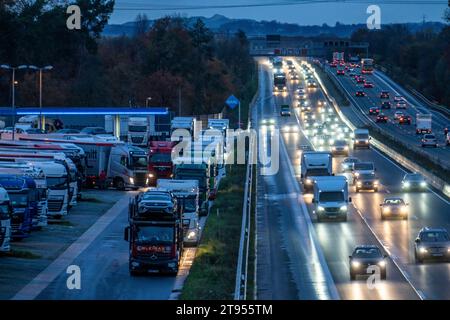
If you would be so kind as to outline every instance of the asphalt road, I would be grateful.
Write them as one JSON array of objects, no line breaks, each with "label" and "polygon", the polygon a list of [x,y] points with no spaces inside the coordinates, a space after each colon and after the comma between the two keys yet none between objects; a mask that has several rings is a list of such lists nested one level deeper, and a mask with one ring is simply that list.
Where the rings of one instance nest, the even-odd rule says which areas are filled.
[{"label": "asphalt road", "polygon": [[[375,116],[370,116],[373,123],[381,129],[389,133],[394,137],[403,141],[419,150],[419,152],[424,152],[430,156],[438,159],[448,167],[450,167],[450,147],[445,145],[444,128],[450,124],[450,120],[441,114],[435,111],[429,110],[413,97],[404,89],[382,73],[378,71],[371,75],[364,75],[365,78],[374,84],[374,88],[364,88],[348,75],[335,77],[341,84],[352,96],[352,100],[362,112],[368,115],[369,107],[381,107],[381,101],[379,95],[382,90],[386,90],[390,92],[391,109],[383,109],[382,112],[387,115],[389,119],[388,123],[375,123]],[[416,113],[429,113],[432,112],[432,129],[438,140],[438,148],[422,148],[420,142],[421,135],[415,134]],[[395,107],[393,99],[396,94],[402,95],[406,100],[408,105],[407,109],[398,109],[404,113],[411,116],[412,120],[411,125],[401,125],[394,119]],[[361,89],[366,93],[366,97],[355,97],[354,95],[357,89]],[[327,69],[334,77],[336,70],[327,66]]]},{"label": "asphalt road", "polygon": [[[374,149],[354,151],[353,155],[363,160],[373,161],[377,169],[377,174],[383,186],[379,192],[367,192],[355,193],[352,186],[351,195],[353,199],[348,222],[338,223],[330,222],[314,223],[316,233],[341,298],[346,299],[431,299],[450,299],[448,288],[450,284],[450,265],[446,263],[428,263],[416,265],[413,258],[413,242],[419,230],[424,226],[441,226],[450,229],[449,202],[441,196],[430,191],[421,193],[410,194],[401,192],[399,183],[406,172]],[[359,244],[376,244],[383,247],[390,257],[387,267],[388,271],[387,280],[370,290],[364,279],[349,281],[348,257],[355,245]],[[408,221],[381,220],[379,206],[385,196],[402,196],[410,205],[410,216]],[[298,133],[282,133],[283,138],[295,175],[298,180],[300,165],[299,160],[300,146],[312,144],[302,132]],[[275,96],[275,106],[269,105],[263,108],[262,118],[276,118],[278,129],[287,124],[300,123],[300,117],[278,117],[278,106],[284,103],[292,103],[292,91],[287,95]],[[265,197],[275,199],[286,183],[275,176],[274,188],[269,190],[270,194]],[[321,90],[309,91],[308,97],[313,106],[319,99],[325,101]],[[304,195],[311,217],[315,222],[315,216],[309,204],[311,199],[311,195]],[[338,175],[342,157],[334,158],[334,170]],[[275,230],[281,223],[286,223],[278,216],[270,227]],[[270,78],[265,82],[270,82],[271,77],[270,68],[265,64],[261,64],[263,69],[269,71],[262,74]],[[279,239],[273,238],[272,247],[283,246]],[[275,206],[271,203],[271,209]]]}]

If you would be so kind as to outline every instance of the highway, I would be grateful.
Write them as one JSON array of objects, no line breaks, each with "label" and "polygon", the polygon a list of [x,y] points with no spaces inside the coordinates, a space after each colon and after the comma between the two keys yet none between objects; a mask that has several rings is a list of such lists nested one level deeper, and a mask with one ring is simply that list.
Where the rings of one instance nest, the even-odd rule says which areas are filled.
[{"label": "highway", "polygon": [[[448,126],[450,122],[445,116],[437,112],[427,108],[404,89],[380,71],[376,71],[373,75],[368,74],[364,75],[366,79],[374,84],[374,88],[363,88],[363,86],[347,75],[341,76],[336,76],[336,70],[326,65],[326,69],[341,85],[351,96],[351,102],[363,113],[368,115],[370,107],[381,107],[381,101],[379,95],[382,90],[386,90],[390,92],[390,100],[393,108],[380,110],[389,117],[388,123],[375,123],[375,116],[370,116],[373,125],[391,134],[392,136],[405,142],[416,149],[427,154],[447,167],[450,167],[450,148],[445,145],[444,128]],[[415,121],[417,113],[432,113],[432,129],[438,140],[438,148],[422,148],[420,144],[420,135],[415,134]],[[411,117],[412,121],[411,125],[401,125],[394,119],[395,105],[393,99],[395,95],[402,95],[407,102],[407,109],[398,109]],[[366,97],[355,97],[355,93],[358,89],[362,90],[366,93]],[[341,109],[345,113],[347,108]]]},{"label": "highway", "polygon": [[[355,193],[352,186],[351,196],[353,200],[348,222],[337,223],[331,222],[313,223],[328,266],[340,295],[341,299],[449,299],[450,267],[449,263],[425,263],[417,266],[414,261],[413,244],[419,230],[425,226],[438,226],[450,229],[449,202],[440,195],[432,192],[416,193],[409,194],[401,192],[399,185],[405,171],[374,149],[356,151],[352,154],[362,160],[373,161],[377,170],[377,175],[382,185],[381,189],[378,193],[368,192]],[[388,272],[387,279],[374,289],[369,289],[364,280],[350,281],[349,276],[348,256],[357,244],[377,244],[383,247],[390,257],[387,268]],[[381,221],[379,204],[387,196],[402,196],[410,205],[410,215],[408,221],[392,220]],[[299,158],[300,146],[311,144],[302,130],[300,133],[283,133],[283,142],[286,147],[289,159],[297,178],[299,178]],[[300,116],[282,117],[278,116],[279,104],[292,103],[292,86],[289,86],[289,95],[275,97],[275,106],[268,101],[261,117],[277,119],[277,128],[287,124],[300,124]],[[320,89],[308,93],[310,104],[315,105],[319,99],[324,101],[325,97]],[[267,198],[274,197],[286,182],[276,180],[276,187]],[[308,205],[311,218],[316,221],[310,206],[311,195],[304,195],[305,201]],[[282,224],[288,224],[279,217],[270,228],[276,230]],[[334,160],[334,172],[339,173],[341,157]],[[267,63],[260,63],[265,70],[271,70]],[[270,82],[272,76],[269,71],[264,76],[270,76],[266,83]],[[283,249],[283,243],[277,242],[279,247]],[[279,152],[282,160],[284,152]],[[273,209],[275,204],[271,203]]]}]

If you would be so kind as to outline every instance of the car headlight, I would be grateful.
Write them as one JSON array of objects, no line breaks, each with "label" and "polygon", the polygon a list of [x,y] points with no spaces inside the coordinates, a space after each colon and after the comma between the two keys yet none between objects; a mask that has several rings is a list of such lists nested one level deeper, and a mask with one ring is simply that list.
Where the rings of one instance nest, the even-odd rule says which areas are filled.
[{"label": "car headlight", "polygon": [[196,232],[195,231],[191,231],[190,233],[189,231],[188,238],[189,239],[191,239],[195,237],[196,236]]},{"label": "car headlight", "polygon": [[360,175],[359,172],[355,172],[355,176],[358,177]]},{"label": "car headlight", "polygon": [[[331,145],[334,144],[335,140],[334,142],[334,139],[331,139],[327,142]],[[325,131],[324,129],[324,132],[325,133],[328,133],[326,132]]]},{"label": "car headlight", "polygon": [[374,185],[379,185],[379,181],[377,180],[375,180],[374,183]]},{"label": "car headlight", "polygon": [[361,265],[361,263],[357,261],[352,261],[352,267],[357,268],[359,268]]},{"label": "car headlight", "polygon": [[403,187],[408,188],[410,187],[410,182],[404,182],[403,185]]},{"label": "car headlight", "polygon": [[321,212],[325,211],[325,208],[321,206],[319,206],[318,209],[319,212]]},{"label": "car headlight", "polygon": [[383,210],[384,213],[390,213],[391,210],[390,207],[384,207]]},{"label": "car headlight", "polygon": [[347,209],[348,209],[346,205],[344,205],[340,207],[340,211],[347,211]]},{"label": "car headlight", "polygon": [[386,262],[385,261],[381,261],[377,264],[381,267],[385,267],[386,266]]},{"label": "car headlight", "polygon": [[406,206],[402,206],[400,210],[402,214],[403,213],[407,213],[407,207]]},{"label": "car headlight", "polygon": [[421,253],[427,253],[428,252],[426,248],[422,247],[419,249],[420,254]]},{"label": "car headlight", "polygon": [[135,178],[131,177],[129,179],[130,184],[134,184],[134,179]]},{"label": "car headlight", "polygon": [[427,185],[428,184],[424,181],[423,180],[420,184],[421,187],[426,187]]},{"label": "car headlight", "polygon": [[363,185],[362,184],[362,182],[358,181],[357,184],[359,186]]},{"label": "car headlight", "polygon": [[450,247],[448,247],[447,252],[450,253]]},{"label": "car headlight", "polygon": [[148,176],[149,178],[153,178],[154,176],[154,174],[153,173],[149,173]]},{"label": "car headlight", "polygon": [[310,179],[306,179],[305,183],[306,181],[306,184],[311,184],[312,182],[312,180]]},{"label": "car headlight", "polygon": [[275,124],[275,120],[274,119],[270,119],[269,123],[270,121],[270,124]]},{"label": "car headlight", "polygon": [[365,143],[369,143],[369,140],[365,140]]}]

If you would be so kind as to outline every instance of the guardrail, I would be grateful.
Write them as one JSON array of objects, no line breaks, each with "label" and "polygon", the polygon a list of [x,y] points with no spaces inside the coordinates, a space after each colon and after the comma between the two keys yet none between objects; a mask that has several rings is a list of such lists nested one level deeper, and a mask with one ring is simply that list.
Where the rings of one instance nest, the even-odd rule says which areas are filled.
[{"label": "guardrail", "polygon": [[[245,185],[243,207],[239,253],[237,265],[234,300],[246,300],[247,294],[248,266],[251,224],[251,216],[252,190],[254,154],[254,135],[250,135],[249,149],[247,157],[247,165]],[[250,122],[249,122],[247,130],[250,130]]]},{"label": "guardrail", "polygon": [[[380,141],[372,137],[372,145],[377,149],[404,167],[411,171],[421,173],[433,187],[437,189],[442,191],[446,196],[450,198],[450,184],[424,169],[413,162],[387,146]],[[341,110],[339,106],[333,97],[331,97],[322,82],[320,78],[316,73],[316,77],[325,95],[334,108],[341,119],[350,129],[355,130],[356,126],[349,120]],[[366,121],[356,114],[361,121],[365,122]]]}]

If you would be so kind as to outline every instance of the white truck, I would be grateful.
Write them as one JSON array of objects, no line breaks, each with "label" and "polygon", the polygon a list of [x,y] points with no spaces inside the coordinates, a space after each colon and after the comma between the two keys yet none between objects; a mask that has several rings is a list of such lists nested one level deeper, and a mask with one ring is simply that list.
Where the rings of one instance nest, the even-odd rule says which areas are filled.
[{"label": "white truck", "polygon": [[192,139],[193,140],[197,139],[199,135],[199,131],[201,130],[201,123],[197,121],[195,117],[176,117],[172,119],[171,124],[171,136],[175,130],[179,129],[183,129],[189,131],[190,134]]},{"label": "white truck", "polygon": [[[18,122],[15,125],[15,130],[20,129],[24,131],[29,130],[27,129],[38,128],[39,126],[39,116],[35,115],[29,115],[18,118]],[[45,130],[48,132],[53,132],[57,130],[52,119],[45,119]]]},{"label": "white truck", "polygon": [[128,117],[128,142],[136,146],[140,146],[147,147],[150,134],[150,121],[149,117]]},{"label": "white truck", "polygon": [[370,147],[370,141],[371,139],[369,135],[369,129],[359,128],[354,130],[353,135],[354,133],[353,142],[353,149],[361,148],[365,148],[369,149]]},{"label": "white truck", "polygon": [[302,153],[301,162],[301,181],[303,185],[305,192],[313,190],[314,178],[322,176],[332,176],[332,154],[329,152],[306,151]]},{"label": "white truck", "polygon": [[223,142],[224,152],[226,151],[227,145],[227,135],[229,128],[229,119],[208,119],[208,129],[217,130],[221,132],[223,137]]},{"label": "white truck", "polygon": [[342,221],[347,221],[348,207],[348,203],[351,202],[351,197],[349,197],[348,184],[347,180],[345,176],[330,176],[328,177],[317,177],[314,179],[313,190],[313,200],[314,210],[317,216],[317,221],[320,222],[326,219],[330,219],[334,220],[339,219]]},{"label": "white truck", "polygon": [[8,192],[2,187],[0,187],[0,252],[10,252],[11,228],[11,224],[12,208],[9,197]]},{"label": "white truck", "polygon": [[416,134],[428,134],[432,132],[432,115],[430,114],[416,114]]},{"label": "white truck", "polygon": [[183,206],[183,214],[184,242],[185,245],[192,245],[196,246],[198,243],[200,235],[199,212],[199,195],[200,197],[198,180],[183,180],[161,179],[157,179],[157,188],[165,189],[172,192],[177,199],[179,205]]}]

